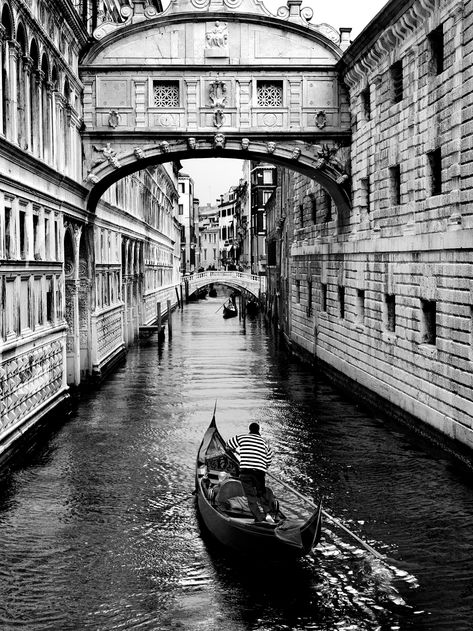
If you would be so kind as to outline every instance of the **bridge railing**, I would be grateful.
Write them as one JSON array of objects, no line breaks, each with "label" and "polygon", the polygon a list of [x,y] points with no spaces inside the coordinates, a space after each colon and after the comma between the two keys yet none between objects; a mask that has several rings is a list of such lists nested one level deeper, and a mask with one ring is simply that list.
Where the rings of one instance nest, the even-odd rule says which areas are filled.
[{"label": "bridge railing", "polygon": [[197,272],[187,276],[183,277],[183,281],[187,281],[191,284],[198,283],[199,281],[206,280],[224,283],[227,280],[233,280],[244,286],[249,284],[259,287],[261,291],[266,291],[266,278],[263,276],[242,272],[235,270],[232,271],[208,270],[201,272]]}]

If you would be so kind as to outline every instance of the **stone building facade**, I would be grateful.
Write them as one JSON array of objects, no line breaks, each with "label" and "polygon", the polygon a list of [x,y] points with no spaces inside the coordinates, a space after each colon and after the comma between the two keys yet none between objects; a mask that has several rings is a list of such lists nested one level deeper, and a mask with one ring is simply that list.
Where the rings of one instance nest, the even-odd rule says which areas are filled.
[{"label": "stone building facade", "polygon": [[[179,282],[179,227],[177,223],[177,173],[173,165],[143,170],[116,183],[105,193],[93,214],[87,210],[87,189],[83,182],[81,136],[82,124],[82,85],[78,72],[79,52],[87,43],[91,3],[74,3],[64,0],[1,0],[0,5],[0,67],[3,75],[0,84],[0,461],[17,439],[69,396],[70,388],[86,380],[100,378],[121,356],[138,333],[140,324],[151,324],[156,318],[156,303],[170,298],[175,305],[175,287]],[[107,147],[98,147],[99,161],[107,158]]]},{"label": "stone building facade", "polygon": [[286,180],[269,210],[268,234],[278,246],[269,301],[279,295],[277,311],[281,328],[296,351],[318,361],[328,373],[358,389],[424,431],[429,426],[469,448],[473,447],[473,280],[471,192],[472,64],[473,2],[453,0],[392,0],[343,55],[338,68],[350,92],[352,123],[351,167],[353,208],[350,213],[342,213],[319,185],[297,174]]}]

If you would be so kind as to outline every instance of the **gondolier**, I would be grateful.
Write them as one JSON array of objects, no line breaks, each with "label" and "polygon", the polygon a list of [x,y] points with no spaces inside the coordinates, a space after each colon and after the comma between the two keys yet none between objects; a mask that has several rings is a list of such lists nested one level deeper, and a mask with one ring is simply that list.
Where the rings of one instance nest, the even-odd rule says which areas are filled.
[{"label": "gondolier", "polygon": [[274,523],[274,519],[269,515],[270,506],[266,496],[265,476],[267,469],[271,464],[273,453],[267,441],[261,437],[259,424],[253,421],[249,426],[249,434],[234,435],[227,443],[230,448],[235,451],[238,456],[240,464],[240,480],[247,499],[249,508],[257,523],[265,522]]},{"label": "gondolier", "polygon": [[[279,497],[271,512],[276,522],[272,524],[265,521],[255,521],[254,515],[250,512],[238,474],[240,469],[235,450],[227,444],[216,427],[215,410],[211,422],[204,435],[197,454],[195,474],[197,503],[199,514],[205,527],[216,540],[239,554],[247,554],[253,557],[286,560],[294,559],[309,553],[321,538],[321,501],[315,509],[309,511],[303,505],[295,506],[293,502],[287,502],[283,496]],[[268,495],[273,493],[267,487]],[[270,463],[266,460],[265,467]]]}]

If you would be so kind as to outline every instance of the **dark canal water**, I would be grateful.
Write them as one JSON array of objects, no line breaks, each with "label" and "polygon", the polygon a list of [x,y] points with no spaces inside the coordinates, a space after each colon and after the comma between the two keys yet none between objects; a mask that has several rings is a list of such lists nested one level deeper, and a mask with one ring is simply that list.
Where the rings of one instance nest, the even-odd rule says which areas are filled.
[{"label": "dark canal water", "polygon": [[[366,413],[278,349],[259,321],[248,322],[245,332],[237,319],[224,321],[218,309],[221,297],[195,303],[174,314],[174,337],[160,348],[154,338],[130,351],[126,362],[99,390],[82,397],[79,407],[32,455],[27,464],[19,464],[0,479],[0,627],[2,631],[150,630],[226,631],[473,630],[473,485],[466,475],[441,454],[421,444],[401,429]],[[225,437],[246,429],[249,422],[259,420],[277,455],[272,470],[312,497],[324,494],[326,510],[389,558],[390,568],[372,558],[358,543],[326,520],[321,545],[307,558],[288,567],[265,567],[250,560],[226,558],[200,531],[192,498],[194,457],[202,435],[210,420],[215,399],[219,399],[216,419]]]}]

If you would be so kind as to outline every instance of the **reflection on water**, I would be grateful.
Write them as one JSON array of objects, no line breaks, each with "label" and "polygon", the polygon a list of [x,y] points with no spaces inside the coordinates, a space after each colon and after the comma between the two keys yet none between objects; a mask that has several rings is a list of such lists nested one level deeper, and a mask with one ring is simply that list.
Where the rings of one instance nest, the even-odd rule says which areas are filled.
[{"label": "reflection on water", "polygon": [[[473,613],[473,489],[470,481],[442,455],[421,445],[399,428],[363,412],[304,367],[282,354],[257,319],[244,326],[236,319],[226,321],[216,311],[223,300],[216,298],[194,303],[174,315],[174,337],[159,347],[154,337],[129,353],[126,363],[97,391],[84,396],[71,418],[34,453],[29,462],[4,475],[0,482],[0,628],[5,631],[131,630],[169,631],[173,629],[245,631],[312,630],[470,630]],[[260,566],[255,560],[227,556],[199,527],[192,494],[196,451],[217,399],[217,422],[224,437],[246,429],[249,422],[259,420],[276,453],[273,472],[313,499],[323,493],[326,510],[389,559],[386,564],[371,556],[359,543],[326,519],[321,544],[310,556],[289,566]]]}]

